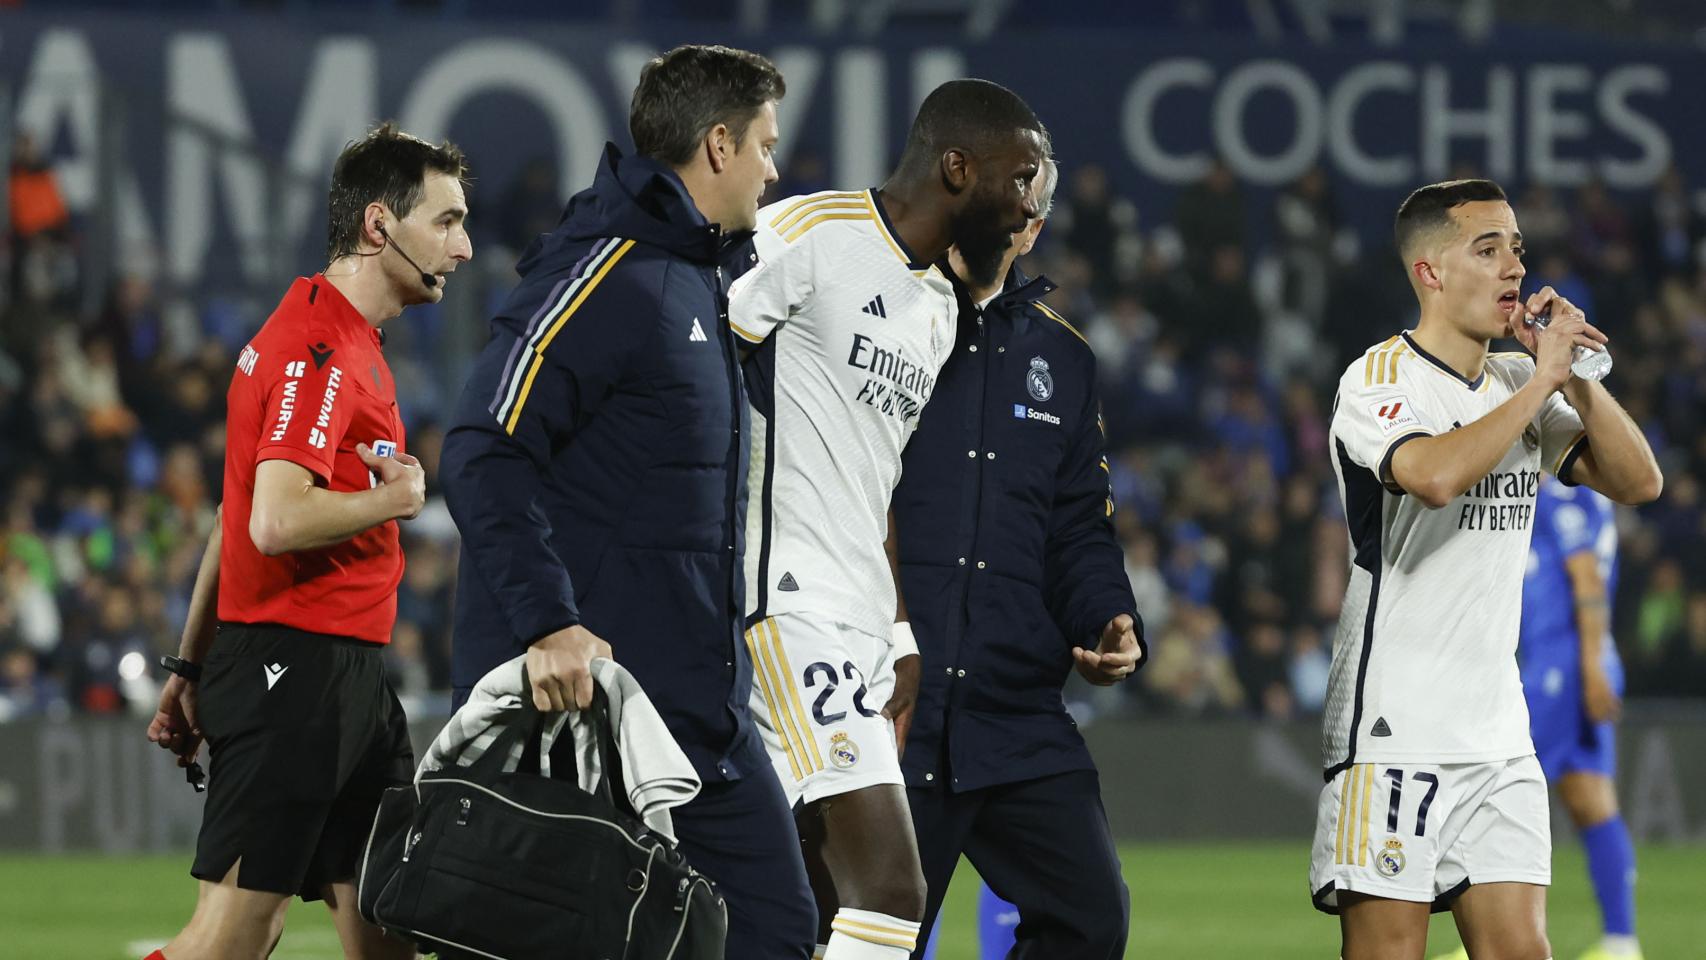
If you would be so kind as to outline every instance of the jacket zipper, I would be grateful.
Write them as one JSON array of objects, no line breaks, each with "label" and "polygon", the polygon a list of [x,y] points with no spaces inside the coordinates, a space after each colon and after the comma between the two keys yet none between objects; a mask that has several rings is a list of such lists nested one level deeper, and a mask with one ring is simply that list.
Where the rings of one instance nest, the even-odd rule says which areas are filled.
[{"label": "jacket zipper", "polygon": [[[714,269],[715,293],[718,315],[719,348],[722,352],[729,388],[732,438],[729,451],[730,469],[725,494],[728,577],[726,587],[727,599],[732,608],[737,596],[736,583],[740,572],[736,568],[737,555],[734,547],[738,533],[735,526],[740,506],[738,496],[741,464],[740,445],[749,441],[740,432],[742,405],[740,383],[741,373],[738,362],[731,352],[731,336],[729,325],[729,302],[723,284],[723,271],[719,263]],[[727,655],[731,664],[738,662],[737,637],[730,636],[728,643]],[[736,608],[733,612],[737,623],[745,611]]]}]

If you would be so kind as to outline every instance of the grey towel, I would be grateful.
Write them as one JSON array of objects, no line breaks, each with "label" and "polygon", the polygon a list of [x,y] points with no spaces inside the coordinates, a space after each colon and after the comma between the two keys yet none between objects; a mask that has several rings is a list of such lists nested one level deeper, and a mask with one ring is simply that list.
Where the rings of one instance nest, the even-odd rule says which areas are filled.
[{"label": "grey towel", "polygon": [[[608,696],[609,718],[630,803],[650,829],[674,840],[670,810],[695,798],[702,782],[638,682],[627,670],[608,658],[593,659],[592,676]],[[452,716],[433,742],[417,771],[417,780],[424,773],[473,764],[492,745],[506,725],[519,717],[523,708],[522,668],[525,656],[519,656],[491,670],[477,683],[465,705]],[[552,716],[544,729],[540,749],[541,774],[549,776],[549,752],[567,722],[573,735],[580,787],[591,792],[603,776],[591,725],[575,710]],[[522,748],[518,745],[502,764],[505,771],[516,769]]]}]

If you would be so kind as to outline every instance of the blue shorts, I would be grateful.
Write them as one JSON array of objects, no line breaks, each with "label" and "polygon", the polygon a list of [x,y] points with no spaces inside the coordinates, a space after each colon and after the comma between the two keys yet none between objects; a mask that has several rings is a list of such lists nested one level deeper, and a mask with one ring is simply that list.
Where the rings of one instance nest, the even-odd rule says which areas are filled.
[{"label": "blue shorts", "polygon": [[[1610,777],[1615,775],[1616,748],[1614,724],[1595,723],[1587,716],[1582,697],[1582,682],[1579,664],[1572,662],[1525,665],[1522,676],[1531,720],[1531,733],[1538,759],[1548,782],[1554,782],[1564,774],[1579,772],[1596,773]],[[1614,689],[1621,695],[1624,686],[1621,666],[1607,664]]]}]

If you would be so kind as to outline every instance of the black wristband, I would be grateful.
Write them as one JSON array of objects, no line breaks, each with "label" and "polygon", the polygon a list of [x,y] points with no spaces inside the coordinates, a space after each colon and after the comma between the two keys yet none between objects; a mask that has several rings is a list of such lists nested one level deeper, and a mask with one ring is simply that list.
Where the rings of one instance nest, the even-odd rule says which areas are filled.
[{"label": "black wristband", "polygon": [[169,672],[180,676],[193,683],[201,679],[202,670],[200,664],[170,655],[163,655],[159,661],[160,666]]}]

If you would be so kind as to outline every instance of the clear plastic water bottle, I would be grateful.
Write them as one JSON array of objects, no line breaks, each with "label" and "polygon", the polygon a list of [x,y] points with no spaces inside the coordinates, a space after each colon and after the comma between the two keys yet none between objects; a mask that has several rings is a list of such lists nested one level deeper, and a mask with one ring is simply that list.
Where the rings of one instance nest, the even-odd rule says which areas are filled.
[{"label": "clear plastic water bottle", "polygon": [[[1597,350],[1578,344],[1574,348],[1571,369],[1574,376],[1585,381],[1602,381],[1612,369],[1613,361],[1609,351],[1603,348]],[[1542,312],[1528,321],[1531,326],[1542,329],[1548,327],[1551,317],[1551,305],[1549,304]]]}]

